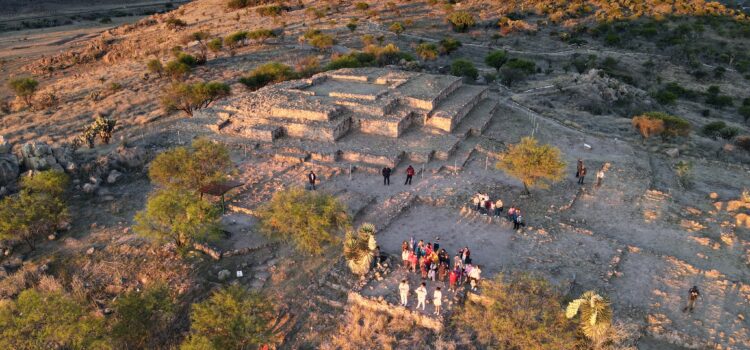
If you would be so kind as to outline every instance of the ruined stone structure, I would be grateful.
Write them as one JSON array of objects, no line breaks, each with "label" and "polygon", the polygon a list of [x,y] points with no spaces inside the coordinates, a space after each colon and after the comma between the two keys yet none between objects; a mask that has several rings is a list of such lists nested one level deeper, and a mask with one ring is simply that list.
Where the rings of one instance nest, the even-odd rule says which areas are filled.
[{"label": "ruined stone structure", "polygon": [[361,167],[377,168],[387,165],[393,167],[405,159],[415,163],[426,163],[432,160],[446,161],[458,151],[461,142],[482,132],[498,108],[498,103],[485,86],[465,85],[460,77],[400,71],[378,68],[340,69],[318,74],[308,79],[289,81],[265,87],[255,92],[238,95],[208,112],[219,116],[221,132],[275,145],[277,155],[329,163],[344,162]]}]

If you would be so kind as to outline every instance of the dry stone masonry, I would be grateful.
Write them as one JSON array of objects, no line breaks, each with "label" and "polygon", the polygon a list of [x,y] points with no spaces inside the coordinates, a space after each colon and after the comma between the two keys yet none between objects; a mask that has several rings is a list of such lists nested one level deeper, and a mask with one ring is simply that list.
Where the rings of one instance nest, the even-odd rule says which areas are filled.
[{"label": "dry stone masonry", "polygon": [[446,160],[455,152],[460,142],[483,131],[498,108],[498,99],[484,86],[465,85],[460,77],[410,72],[379,68],[358,68],[332,71],[318,74],[308,79],[289,81],[265,87],[257,91],[238,95],[203,113],[220,117],[215,126],[220,132],[253,140],[263,144],[273,145],[277,152],[286,152],[294,156],[300,155],[306,160],[328,163],[343,162],[373,168],[396,165],[404,158],[416,163],[426,163],[432,160]]}]

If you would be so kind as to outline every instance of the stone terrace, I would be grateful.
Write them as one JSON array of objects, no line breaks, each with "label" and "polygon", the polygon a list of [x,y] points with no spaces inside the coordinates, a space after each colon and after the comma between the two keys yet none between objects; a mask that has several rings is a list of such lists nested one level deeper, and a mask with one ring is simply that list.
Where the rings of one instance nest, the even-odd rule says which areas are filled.
[{"label": "stone terrace", "polygon": [[274,153],[282,157],[333,164],[352,164],[356,167],[374,170],[386,165],[394,167],[406,159],[416,163],[426,163],[432,160],[445,161],[454,154],[461,142],[472,135],[480,134],[497,111],[498,101],[484,86],[465,85],[459,77],[418,73],[378,68],[339,69],[318,74],[308,79],[283,82],[251,92],[238,95],[203,113],[220,118],[217,124],[222,133],[246,138],[271,147]]}]

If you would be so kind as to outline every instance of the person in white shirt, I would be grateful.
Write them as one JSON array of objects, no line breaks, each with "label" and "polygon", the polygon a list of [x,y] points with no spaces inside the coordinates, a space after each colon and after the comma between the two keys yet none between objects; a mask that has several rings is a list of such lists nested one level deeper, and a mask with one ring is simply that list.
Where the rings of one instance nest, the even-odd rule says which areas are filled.
[{"label": "person in white shirt", "polygon": [[418,300],[417,309],[421,306],[422,306],[422,310],[425,310],[425,306],[427,291],[425,282],[422,282],[420,286],[416,290],[416,292]]},{"label": "person in white shirt", "polygon": [[600,187],[603,179],[604,177],[604,171],[605,170],[601,169],[596,173],[597,182],[596,183],[596,187]]},{"label": "person in white shirt", "polygon": [[399,289],[401,302],[401,305],[405,307],[407,306],[408,299],[408,295],[410,287],[406,279],[403,279],[399,285]]},{"label": "person in white shirt", "polygon": [[470,277],[470,282],[472,291],[476,291],[476,287],[481,277],[481,270],[479,265],[475,265],[468,274],[469,279]]},{"label": "person in white shirt", "polygon": [[433,295],[433,300],[435,307],[435,315],[440,315],[441,308],[442,302],[442,295],[441,288],[437,287]]}]

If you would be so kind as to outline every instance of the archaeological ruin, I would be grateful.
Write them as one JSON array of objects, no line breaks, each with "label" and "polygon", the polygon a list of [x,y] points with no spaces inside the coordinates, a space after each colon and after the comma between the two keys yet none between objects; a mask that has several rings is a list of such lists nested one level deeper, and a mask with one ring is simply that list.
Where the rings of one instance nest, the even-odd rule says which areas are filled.
[{"label": "archaeological ruin", "polygon": [[[215,127],[223,133],[273,145],[283,156],[299,158],[306,161],[334,164],[347,163],[359,168],[375,170],[385,166],[394,167],[404,160],[423,165],[433,160],[459,167],[468,157],[470,152],[461,152],[461,145],[482,132],[498,109],[499,103],[487,87],[464,84],[461,77],[401,71],[381,68],[358,68],[337,70],[318,74],[310,78],[274,84],[255,91],[237,95],[204,113],[218,117]],[[466,145],[467,151],[474,147]]]}]

